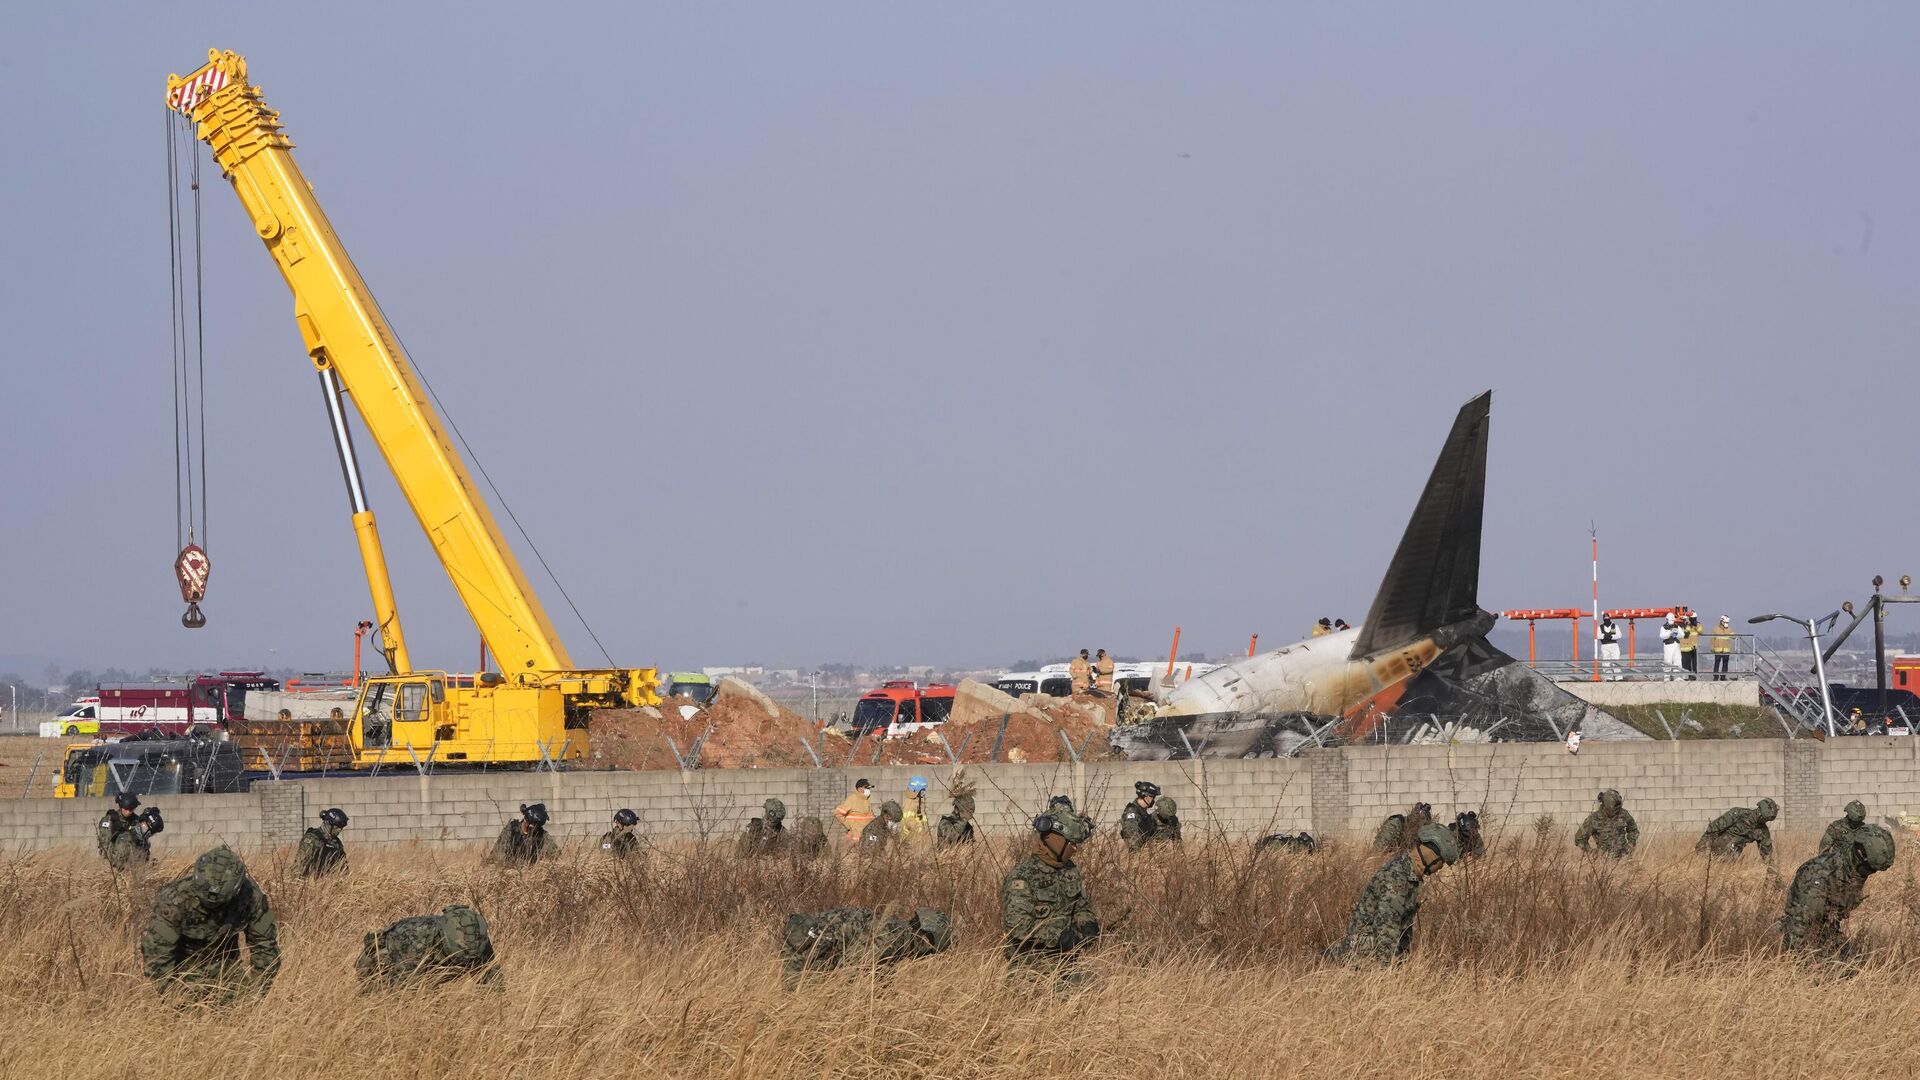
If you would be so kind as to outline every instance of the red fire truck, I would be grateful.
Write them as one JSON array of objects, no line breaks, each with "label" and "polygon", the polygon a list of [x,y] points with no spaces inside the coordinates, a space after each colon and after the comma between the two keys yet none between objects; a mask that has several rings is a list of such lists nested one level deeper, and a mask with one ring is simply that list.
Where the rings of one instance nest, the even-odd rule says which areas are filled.
[{"label": "red fire truck", "polygon": [[172,735],[226,727],[229,721],[244,717],[244,697],[248,692],[280,690],[280,683],[261,672],[222,672],[181,678],[175,681],[133,686],[107,686],[65,708],[55,719],[57,735],[97,734],[101,738],[115,738],[138,733]]}]

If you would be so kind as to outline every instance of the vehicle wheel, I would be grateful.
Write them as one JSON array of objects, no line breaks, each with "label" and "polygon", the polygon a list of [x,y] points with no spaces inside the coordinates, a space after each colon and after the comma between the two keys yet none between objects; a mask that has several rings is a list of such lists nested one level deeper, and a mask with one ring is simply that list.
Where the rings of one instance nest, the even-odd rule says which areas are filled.
[{"label": "vehicle wheel", "polygon": [[79,735],[79,729],[75,726],[70,725],[65,730],[64,734],[69,737]]}]

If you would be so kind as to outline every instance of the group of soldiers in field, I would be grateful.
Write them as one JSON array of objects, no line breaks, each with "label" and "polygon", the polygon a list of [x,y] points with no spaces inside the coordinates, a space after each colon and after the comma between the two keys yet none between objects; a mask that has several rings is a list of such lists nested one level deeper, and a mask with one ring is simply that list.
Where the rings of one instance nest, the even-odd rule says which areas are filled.
[{"label": "group of soldiers in field", "polygon": [[[237,853],[223,845],[201,854],[187,873],[159,888],[138,948],[144,974],[168,989],[201,1000],[229,1000],[269,988],[282,961],[271,905]],[[1014,972],[1078,979],[1077,958],[1103,931],[1073,855],[1094,835],[1093,821],[1058,794],[1031,823],[1032,847],[1004,877],[1000,891],[1004,952]],[[1486,849],[1477,814],[1468,810],[1444,825],[1434,821],[1429,804],[1417,802],[1407,813],[1389,815],[1375,832],[1374,847],[1390,855],[1364,886],[1341,938],[1327,949],[1329,959],[1389,964],[1408,954],[1425,879]],[[1856,800],[1823,834],[1819,853],[1799,868],[1788,892],[1781,928],[1787,950],[1832,958],[1850,954],[1843,923],[1862,900],[1865,879],[1893,864],[1895,842],[1886,827],[1866,823],[1865,806]],[[950,918],[940,909],[920,906],[909,919],[856,906],[788,915],[777,935],[785,982],[794,987],[803,975],[853,962],[886,964],[947,950],[954,938]],[[433,915],[413,916],[366,934],[355,967],[364,989],[467,977],[498,989],[501,979],[485,917],[468,905],[452,905]],[[770,797],[740,833],[735,850],[740,859],[819,857],[828,845],[817,817],[788,830],[784,802]],[[123,793],[98,824],[98,852],[115,870],[137,870],[151,857],[147,839],[164,828],[158,811]],[[1729,809],[1706,826],[1695,849],[1717,859],[1734,859],[1751,844],[1772,869],[1774,800],[1763,798],[1754,806]],[[1141,780],[1121,812],[1117,831],[1129,851],[1181,841],[1177,809],[1152,781]],[[1636,850],[1640,832],[1618,789],[1605,789],[1573,837],[1575,846],[1593,856],[1624,859]],[[485,860],[500,867],[528,867],[558,855],[544,804],[534,803],[505,824]],[[345,812],[329,807],[301,837],[291,867],[301,877],[323,878],[346,871]],[[973,843],[974,789],[958,783],[951,790],[953,811],[942,817],[934,838],[941,847]],[[637,813],[621,808],[599,842],[600,853],[621,860],[641,853]],[[1306,833],[1265,836],[1254,849],[1312,854],[1318,845]],[[882,812],[861,833],[885,829],[891,820]]]}]

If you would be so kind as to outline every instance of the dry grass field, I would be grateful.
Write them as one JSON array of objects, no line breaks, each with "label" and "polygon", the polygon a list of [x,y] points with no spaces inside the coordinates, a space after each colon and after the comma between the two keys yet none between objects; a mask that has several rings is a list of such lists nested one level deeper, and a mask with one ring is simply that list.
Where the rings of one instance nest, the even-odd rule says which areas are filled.
[{"label": "dry grass field", "polygon": [[[739,864],[725,850],[653,850],[642,866],[614,867],[582,850],[522,873],[483,868],[474,850],[361,850],[349,877],[317,884],[286,877],[286,852],[255,853],[249,863],[277,910],[287,967],[267,998],[229,1009],[164,1007],[137,973],[132,947],[155,882],[184,869],[194,851],[169,835],[156,873],[141,882],[115,877],[83,851],[0,858],[0,1076],[329,1078],[872,1077],[1546,1077],[1894,1077],[1920,1066],[1920,891],[1908,845],[1893,869],[1873,879],[1853,926],[1866,958],[1853,970],[1810,970],[1779,955],[1772,927],[1784,895],[1755,861],[1710,867],[1674,838],[1652,841],[1637,860],[1619,865],[1578,858],[1561,830],[1497,832],[1488,857],[1452,868],[1429,884],[1412,959],[1393,970],[1349,970],[1320,960],[1377,857],[1355,849],[1253,859],[1245,844],[1214,843],[1130,857],[1104,836],[1082,859],[1096,904],[1115,931],[1088,963],[1095,977],[1068,991],[1009,986],[997,954],[997,882],[1013,857],[1009,842],[879,860]],[[947,907],[959,923],[956,949],[885,973],[846,970],[780,990],[772,932],[785,912],[849,904]],[[366,930],[458,900],[488,915],[507,977],[504,995],[468,985],[360,996],[350,966]],[[1812,851],[1811,837],[1783,844],[1785,874]]]}]

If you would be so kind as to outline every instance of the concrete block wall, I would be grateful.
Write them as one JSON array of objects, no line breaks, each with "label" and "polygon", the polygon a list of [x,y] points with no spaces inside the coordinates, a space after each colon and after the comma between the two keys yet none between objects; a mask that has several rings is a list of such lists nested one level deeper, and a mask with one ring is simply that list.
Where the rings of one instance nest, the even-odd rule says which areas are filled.
[{"label": "concrete block wall", "polygon": [[[964,774],[975,784],[978,826],[989,833],[1021,830],[1054,793],[1066,793],[1104,829],[1113,829],[1137,779],[1150,779],[1179,801],[1189,836],[1216,829],[1237,838],[1308,829],[1321,836],[1368,835],[1383,816],[1427,800],[1442,819],[1471,808],[1511,828],[1546,815],[1568,825],[1579,822],[1601,788],[1619,788],[1645,832],[1692,833],[1724,809],[1769,796],[1781,802],[1786,829],[1818,829],[1857,796],[1874,816],[1920,813],[1920,738],[1848,738],[1825,744],[1809,741],[1589,742],[1576,757],[1557,744],[1338,748],[1282,759],[968,766]],[[928,814],[945,813],[952,769],[890,766],[870,768],[406,775],[256,783],[248,794],[154,797],[169,823],[157,846],[197,848],[224,841],[238,846],[289,845],[327,806],[340,806],[350,817],[349,843],[486,843],[524,803],[545,802],[557,837],[570,845],[597,838],[621,806],[637,811],[643,833],[659,841],[732,836],[769,796],[784,800],[791,820],[813,813],[837,836],[830,812],[862,775],[876,782],[878,801],[903,797],[911,775],[929,778]],[[0,851],[90,843],[106,800],[0,800]]]}]

